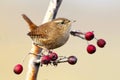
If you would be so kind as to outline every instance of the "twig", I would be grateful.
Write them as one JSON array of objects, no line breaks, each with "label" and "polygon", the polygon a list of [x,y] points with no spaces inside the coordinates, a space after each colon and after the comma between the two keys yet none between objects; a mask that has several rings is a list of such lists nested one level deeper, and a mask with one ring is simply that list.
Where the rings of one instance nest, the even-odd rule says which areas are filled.
[{"label": "twig", "polygon": [[83,36],[80,36],[85,34],[79,31],[70,31],[70,34],[73,36],[80,37],[78,38],[85,39]]}]

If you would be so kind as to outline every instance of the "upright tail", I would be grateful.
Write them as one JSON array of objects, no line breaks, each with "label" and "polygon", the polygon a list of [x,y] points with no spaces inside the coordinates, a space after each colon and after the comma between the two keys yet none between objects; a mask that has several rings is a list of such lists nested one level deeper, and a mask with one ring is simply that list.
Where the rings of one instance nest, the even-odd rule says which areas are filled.
[{"label": "upright tail", "polygon": [[37,27],[28,17],[24,14],[22,14],[23,19],[29,24],[29,27],[30,31],[31,31],[37,28]]}]

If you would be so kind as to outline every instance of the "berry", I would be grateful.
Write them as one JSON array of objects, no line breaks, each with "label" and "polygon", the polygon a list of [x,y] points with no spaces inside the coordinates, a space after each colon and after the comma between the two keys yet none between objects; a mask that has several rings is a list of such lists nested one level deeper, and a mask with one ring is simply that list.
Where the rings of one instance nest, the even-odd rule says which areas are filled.
[{"label": "berry", "polygon": [[44,55],[43,57],[42,55],[41,62],[43,64],[49,65],[48,64],[50,63],[50,59],[49,55]]},{"label": "berry", "polygon": [[58,57],[57,53],[53,52],[50,52],[49,56],[52,62],[53,61],[54,61],[58,59]]},{"label": "berry", "polygon": [[98,39],[97,41],[97,45],[101,48],[102,48],[106,45],[106,41],[103,39]]},{"label": "berry", "polygon": [[93,39],[94,37],[94,36],[93,32],[86,32],[85,35],[85,39],[89,41]]},{"label": "berry", "polygon": [[91,54],[92,54],[96,51],[96,47],[93,45],[91,44],[87,46],[87,52]]},{"label": "berry", "polygon": [[20,64],[16,64],[18,65],[15,65],[14,69],[14,73],[19,74],[23,71],[23,66]]},{"label": "berry", "polygon": [[68,63],[72,65],[76,64],[77,60],[78,59],[74,56],[70,56],[69,58],[68,56]]}]

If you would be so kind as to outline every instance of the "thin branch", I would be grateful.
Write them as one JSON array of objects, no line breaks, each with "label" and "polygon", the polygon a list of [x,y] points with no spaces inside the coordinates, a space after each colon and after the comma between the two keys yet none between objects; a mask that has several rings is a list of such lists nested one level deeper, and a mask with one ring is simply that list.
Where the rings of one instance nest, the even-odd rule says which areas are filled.
[{"label": "thin branch", "polygon": [[62,2],[62,0],[57,0],[56,10],[55,8],[54,13],[52,20],[53,18],[54,20],[56,16],[59,8]]},{"label": "thin branch", "polygon": [[53,19],[55,19],[57,13],[60,6],[62,2],[62,0],[50,0],[48,8],[44,18],[43,23],[45,23],[52,20]]},{"label": "thin branch", "polygon": [[84,35],[84,33],[79,31],[70,31],[70,33],[73,37],[74,36],[81,38],[82,39],[86,39],[82,36],[80,35]]},{"label": "thin branch", "polygon": [[43,49],[37,46],[33,45],[31,51],[31,53],[34,53],[36,55],[30,55],[30,57],[28,65],[28,70],[26,78],[26,80],[36,80],[37,78],[37,74],[39,70],[39,67],[40,63],[35,63],[35,59],[36,60],[40,59],[40,56],[35,56],[41,53],[42,50]]}]

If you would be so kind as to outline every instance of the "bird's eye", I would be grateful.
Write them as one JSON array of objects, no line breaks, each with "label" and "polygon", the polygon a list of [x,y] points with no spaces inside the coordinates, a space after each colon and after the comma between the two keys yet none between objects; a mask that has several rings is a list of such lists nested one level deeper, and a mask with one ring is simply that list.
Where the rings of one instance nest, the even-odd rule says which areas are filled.
[{"label": "bird's eye", "polygon": [[64,24],[65,22],[66,21],[62,21],[61,24]]}]

